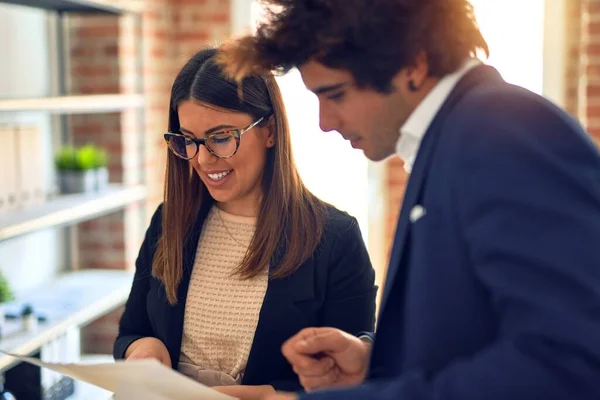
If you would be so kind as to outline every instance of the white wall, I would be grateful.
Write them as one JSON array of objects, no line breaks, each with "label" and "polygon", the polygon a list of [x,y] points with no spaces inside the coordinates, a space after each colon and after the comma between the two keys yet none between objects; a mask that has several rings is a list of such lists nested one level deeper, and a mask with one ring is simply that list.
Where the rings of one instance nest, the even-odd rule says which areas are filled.
[{"label": "white wall", "polygon": [[[51,93],[47,23],[47,14],[39,10],[0,4],[0,98],[17,98],[47,96]],[[62,239],[59,230],[51,229],[0,243],[0,268],[7,276],[15,291],[27,290],[46,282],[54,276],[62,264]],[[53,184],[52,161],[52,148],[53,138],[51,129],[52,123],[50,116],[43,113],[0,113],[0,123],[15,123],[36,124],[42,129],[44,142],[43,147],[44,151],[42,165],[47,167],[40,171],[48,185]]]},{"label": "white wall", "polygon": [[319,120],[318,101],[315,95],[306,89],[298,71],[294,69],[285,76],[277,78],[281,89],[289,119],[291,130],[293,152],[300,175],[307,186],[315,195],[352,215],[357,218],[365,241],[368,241],[368,210],[369,206],[368,161],[361,150],[356,150],[336,132],[325,133],[319,129]]},{"label": "white wall", "polygon": [[540,94],[544,92],[544,40],[545,0],[504,0],[500,1],[486,0],[471,0],[481,30],[490,48],[490,57],[486,62],[498,69],[506,81],[526,88]]},{"label": "white wall", "polygon": [[543,55],[544,59],[543,72],[543,95],[562,107],[565,107],[565,79],[567,48],[566,7],[567,0],[545,0],[544,30],[544,50]]},{"label": "white wall", "polygon": [[252,18],[253,14],[253,9],[256,9],[256,6],[252,0],[230,0],[231,8],[231,18],[232,34],[236,36],[250,33],[253,28]]},{"label": "white wall", "polygon": [[[290,124],[294,157],[300,174],[307,187],[318,197],[357,218],[364,239],[368,244],[369,236],[369,204],[370,193],[374,190],[369,185],[369,173],[374,174],[376,170],[369,170],[369,161],[360,150],[355,150],[336,132],[323,133],[319,127],[318,99],[305,87],[298,71],[294,69],[284,76],[277,78],[288,114]],[[261,8],[255,0],[234,0],[232,12],[237,15],[246,15],[251,31],[255,29],[256,23],[261,17]],[[249,31],[243,20],[236,21],[241,25],[233,28],[235,32]],[[250,3],[250,12],[248,12],[248,3]]]}]

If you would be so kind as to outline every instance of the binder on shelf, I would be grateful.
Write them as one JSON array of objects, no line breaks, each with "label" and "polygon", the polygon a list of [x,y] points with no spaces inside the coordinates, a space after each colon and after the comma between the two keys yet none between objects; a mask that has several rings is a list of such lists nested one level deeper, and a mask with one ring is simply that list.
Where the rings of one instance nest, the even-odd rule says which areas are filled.
[{"label": "binder on shelf", "polygon": [[0,143],[3,143],[0,147],[0,213],[6,213],[19,207],[19,180],[16,127],[10,125],[0,125]]},{"label": "binder on shelf", "polygon": [[[3,145],[0,149],[0,214],[5,213],[8,207],[8,188],[7,169],[5,153],[5,148]],[[8,143],[5,139],[8,131],[8,127],[4,125],[0,125],[0,143]]]},{"label": "binder on shelf", "polygon": [[38,126],[32,125],[19,126],[16,133],[18,150],[19,192],[18,198],[19,206],[24,208],[33,205],[42,203],[45,199],[45,192],[44,177],[43,173],[46,169],[43,164],[43,147],[41,131]]}]

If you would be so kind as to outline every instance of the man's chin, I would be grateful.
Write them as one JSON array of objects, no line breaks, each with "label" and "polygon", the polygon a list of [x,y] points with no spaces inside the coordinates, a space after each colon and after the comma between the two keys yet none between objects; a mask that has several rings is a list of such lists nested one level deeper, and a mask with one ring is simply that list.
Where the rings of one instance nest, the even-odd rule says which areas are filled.
[{"label": "man's chin", "polygon": [[370,161],[377,162],[383,161],[390,157],[394,155],[396,153],[392,152],[374,151],[370,149],[366,148],[364,150],[363,148],[363,153]]}]

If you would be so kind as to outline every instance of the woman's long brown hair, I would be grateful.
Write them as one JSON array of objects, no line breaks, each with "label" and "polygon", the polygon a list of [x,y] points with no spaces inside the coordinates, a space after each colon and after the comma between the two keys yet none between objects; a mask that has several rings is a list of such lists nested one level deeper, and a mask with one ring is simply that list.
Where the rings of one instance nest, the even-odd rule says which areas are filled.
[{"label": "woman's long brown hair", "polygon": [[[270,279],[283,278],[291,274],[310,258],[321,240],[326,220],[326,205],[313,195],[303,184],[293,160],[288,122],[281,94],[273,75],[247,77],[240,86],[224,77],[221,70],[214,61],[217,50],[207,49],[199,52],[186,64],[174,82],[171,97],[169,120],[169,131],[174,132],[180,131],[177,108],[182,101],[192,99],[201,103],[232,111],[247,113],[255,119],[265,117],[266,122],[275,133],[275,146],[267,150],[266,164],[262,179],[263,195],[257,219],[256,229],[245,256],[236,272],[243,279],[250,279],[270,267]],[[163,283],[169,303],[174,305],[177,301],[177,291],[183,276],[184,246],[191,234],[201,208],[214,203],[207,189],[187,161],[178,158],[168,152],[162,218],[162,230],[153,260],[152,275]],[[284,252],[277,257],[277,265],[270,265],[274,255],[283,248]]]}]

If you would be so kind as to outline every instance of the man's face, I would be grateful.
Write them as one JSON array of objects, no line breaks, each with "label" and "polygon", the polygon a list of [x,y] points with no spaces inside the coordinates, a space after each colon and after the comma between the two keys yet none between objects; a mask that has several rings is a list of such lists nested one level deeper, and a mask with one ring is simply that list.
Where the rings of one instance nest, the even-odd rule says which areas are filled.
[{"label": "man's face", "polygon": [[369,88],[360,89],[355,85],[353,77],[349,71],[329,68],[315,60],[310,60],[298,68],[306,87],[317,95],[319,101],[320,121],[320,128],[324,131],[337,131],[347,140],[351,142],[352,147],[363,150],[366,157],[374,161],[380,161],[395,153],[395,146],[400,134],[399,130],[414,108],[407,99],[407,95],[403,91],[403,77],[398,73],[393,82],[395,88],[389,93],[381,93]]}]

